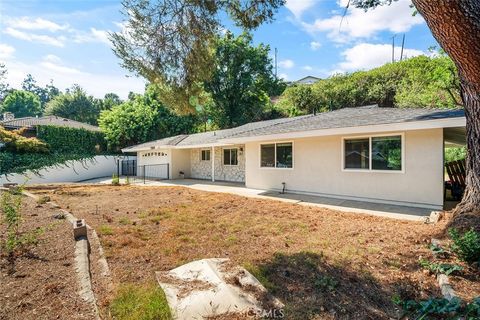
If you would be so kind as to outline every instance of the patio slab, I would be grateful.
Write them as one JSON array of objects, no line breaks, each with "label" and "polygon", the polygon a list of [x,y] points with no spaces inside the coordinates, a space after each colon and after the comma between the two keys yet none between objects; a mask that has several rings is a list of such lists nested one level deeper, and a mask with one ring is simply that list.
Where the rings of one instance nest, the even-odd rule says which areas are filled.
[{"label": "patio slab", "polygon": [[[163,180],[159,181],[151,180],[146,180],[144,184],[142,180],[130,180],[131,184],[142,186],[183,186],[202,191],[228,193],[248,197],[274,200],[302,205],[320,207],[345,212],[349,212],[372,215],[396,219],[415,221],[426,221],[432,212],[432,209],[414,207],[354,200],[349,200],[322,196],[291,193],[287,192],[283,194],[279,192],[248,188],[242,183],[226,182],[189,179],[179,179],[177,180]],[[101,178],[84,182],[108,184],[111,183],[111,178]],[[124,179],[120,179],[122,184]]]}]

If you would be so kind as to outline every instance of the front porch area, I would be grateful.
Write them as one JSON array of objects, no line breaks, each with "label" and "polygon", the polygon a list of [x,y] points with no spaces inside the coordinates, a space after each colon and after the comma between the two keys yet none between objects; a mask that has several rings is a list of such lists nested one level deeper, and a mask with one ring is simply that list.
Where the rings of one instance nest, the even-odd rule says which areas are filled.
[{"label": "front porch area", "polygon": [[[267,199],[309,206],[315,206],[345,212],[349,212],[379,216],[389,218],[414,221],[425,221],[429,217],[432,210],[423,208],[404,206],[363,201],[341,199],[329,197],[311,195],[297,194],[288,192],[284,193],[259,189],[247,188],[243,183],[201,180],[195,179],[157,180],[150,180],[146,179],[144,184],[142,180],[131,181],[132,184],[143,186],[180,186],[208,192],[216,192],[233,194],[246,197],[262,199]],[[107,184],[111,183],[111,179],[107,178],[84,181],[87,183],[96,183]],[[120,183],[124,183],[123,178]]]}]

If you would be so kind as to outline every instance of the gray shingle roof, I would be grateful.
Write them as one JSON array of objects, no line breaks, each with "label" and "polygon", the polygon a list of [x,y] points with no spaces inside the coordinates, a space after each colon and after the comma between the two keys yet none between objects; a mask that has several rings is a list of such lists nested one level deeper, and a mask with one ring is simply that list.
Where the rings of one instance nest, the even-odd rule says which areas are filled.
[{"label": "gray shingle roof", "polygon": [[236,134],[234,138],[244,137],[261,136],[266,135],[305,131],[324,129],[343,128],[374,125],[400,123],[416,121],[422,121],[449,118],[464,117],[464,109],[448,109],[443,110],[437,109],[411,108],[381,108],[374,105],[372,106],[345,108],[329,112],[321,113],[314,116],[300,118],[296,118],[292,121],[271,126],[257,129],[252,132]]},{"label": "gray shingle roof", "polygon": [[292,118],[286,118],[262,121],[249,123],[241,126],[229,129],[219,130],[193,134],[185,135],[180,135],[161,139],[140,144],[132,146],[122,149],[122,151],[127,152],[133,149],[148,149],[155,146],[159,147],[178,146],[208,145],[217,143],[219,140],[234,136],[240,133],[244,133],[251,132],[257,129],[283,123],[293,121],[293,120],[305,117],[309,117],[309,115]]},{"label": "gray shingle roof", "polygon": [[382,108],[375,105],[362,107],[345,108],[329,112],[321,113],[314,115],[307,115],[295,117],[263,121],[250,123],[234,128],[187,135],[182,135],[166,138],[121,149],[126,152],[133,149],[148,149],[151,147],[185,146],[205,145],[221,143],[221,139],[259,136],[322,129],[343,128],[383,124],[389,124],[416,121],[422,121],[448,118],[463,117],[465,112],[461,109],[449,109],[449,110],[410,108]]},{"label": "gray shingle roof", "polygon": [[81,128],[92,131],[100,131],[99,127],[77,121],[55,116],[51,116],[35,117],[26,117],[18,118],[10,120],[0,121],[0,125],[11,128],[21,128],[25,127],[31,129],[32,129],[36,126],[49,125],[66,127],[77,128]]}]

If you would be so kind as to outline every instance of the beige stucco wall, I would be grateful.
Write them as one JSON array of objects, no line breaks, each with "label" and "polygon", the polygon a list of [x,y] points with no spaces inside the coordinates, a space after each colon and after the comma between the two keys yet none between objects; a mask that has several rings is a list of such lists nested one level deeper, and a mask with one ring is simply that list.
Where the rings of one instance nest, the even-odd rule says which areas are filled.
[{"label": "beige stucco wall", "polygon": [[190,149],[171,149],[171,160],[172,160],[170,168],[171,168],[171,173],[170,175],[171,179],[176,179],[180,178],[180,171],[184,172],[184,177],[188,179],[191,175],[190,168]]},{"label": "beige stucco wall", "polygon": [[[244,182],[245,180],[245,149],[244,145],[237,145],[229,147],[215,147],[215,180],[221,181]],[[211,180],[212,160],[208,161],[202,161],[200,152],[205,149],[191,149],[190,152],[191,177],[197,179],[206,179]],[[237,148],[238,152],[238,165],[230,166],[223,165],[223,149]],[[212,148],[204,148],[208,150]]]},{"label": "beige stucco wall", "polygon": [[410,205],[437,207],[443,206],[443,129],[438,129],[409,131],[404,133],[405,153],[405,168],[404,173],[382,172],[356,172],[342,171],[342,136],[335,136],[312,138],[294,139],[294,169],[282,169],[260,168],[259,164],[260,142],[246,143],[246,186],[251,188],[270,189],[281,189],[281,183],[285,181],[287,190],[294,192],[302,192],[350,198],[359,198],[372,201],[402,203]]}]

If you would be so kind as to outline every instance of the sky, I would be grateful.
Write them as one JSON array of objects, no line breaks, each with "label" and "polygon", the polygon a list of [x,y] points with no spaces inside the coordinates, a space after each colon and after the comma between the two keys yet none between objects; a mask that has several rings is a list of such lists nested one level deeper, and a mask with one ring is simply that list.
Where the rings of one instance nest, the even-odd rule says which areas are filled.
[{"label": "sky", "polygon": [[[119,0],[0,0],[0,62],[5,63],[8,71],[7,79],[11,87],[20,88],[22,81],[29,72],[42,87],[53,80],[54,85],[63,90],[77,83],[94,97],[103,97],[106,93],[113,92],[125,99],[130,91],[142,93],[146,82],[121,67],[119,58],[115,57],[107,33],[120,31],[124,17],[121,13],[122,7]],[[409,57],[429,53],[428,48],[437,44],[421,16],[413,16],[409,0],[400,0],[389,6],[379,7],[368,12],[350,7],[345,14],[346,0],[287,0],[286,6],[281,8],[277,14],[274,22],[263,25],[253,32],[255,44],[263,43],[270,46],[272,56],[277,47],[278,76],[290,82],[309,75],[324,78],[336,73],[370,69],[392,60],[392,37],[395,37],[395,58],[399,60],[402,38],[405,34],[404,56]],[[226,17],[223,22],[226,29],[238,31]]]}]

